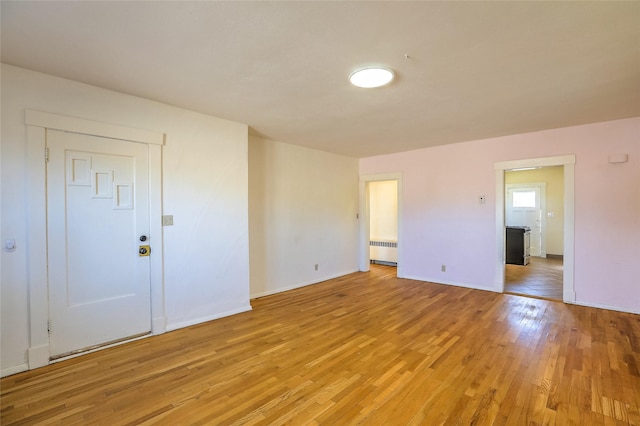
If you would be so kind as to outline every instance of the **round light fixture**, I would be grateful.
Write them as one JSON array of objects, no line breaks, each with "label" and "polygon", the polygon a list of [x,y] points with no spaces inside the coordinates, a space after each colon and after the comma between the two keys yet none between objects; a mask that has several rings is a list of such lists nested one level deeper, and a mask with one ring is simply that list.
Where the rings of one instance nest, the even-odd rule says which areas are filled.
[{"label": "round light fixture", "polygon": [[378,67],[371,67],[354,71],[349,78],[350,82],[354,85],[363,88],[373,88],[383,86],[392,81],[394,77],[394,73],[389,69]]}]

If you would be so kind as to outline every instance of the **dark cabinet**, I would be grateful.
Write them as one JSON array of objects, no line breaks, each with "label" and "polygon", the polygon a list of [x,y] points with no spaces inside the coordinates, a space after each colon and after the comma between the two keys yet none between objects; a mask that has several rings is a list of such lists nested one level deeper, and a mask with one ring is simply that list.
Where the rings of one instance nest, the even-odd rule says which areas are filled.
[{"label": "dark cabinet", "polygon": [[530,251],[530,228],[525,226],[506,226],[506,264],[526,265],[529,263]]}]

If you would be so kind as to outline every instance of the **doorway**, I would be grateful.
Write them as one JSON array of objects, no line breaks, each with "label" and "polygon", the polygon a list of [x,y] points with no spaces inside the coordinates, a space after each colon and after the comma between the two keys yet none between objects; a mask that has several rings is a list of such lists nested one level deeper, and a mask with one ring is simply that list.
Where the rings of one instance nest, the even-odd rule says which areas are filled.
[{"label": "doorway", "polygon": [[370,263],[392,266],[397,266],[398,217],[397,212],[398,208],[397,201],[397,181],[393,180],[387,181],[379,181],[369,182],[368,186],[369,196],[369,229]]},{"label": "doorway", "polygon": [[47,165],[47,225],[49,301],[49,331],[51,359],[56,359],[123,340],[149,334],[151,329],[150,282],[149,201],[148,145],[144,144],[47,129],[46,144],[49,154]]},{"label": "doorway", "polygon": [[[552,166],[509,170],[505,171],[505,224],[507,228],[506,246],[507,254],[505,264],[505,292],[553,300],[562,300],[563,237],[564,171],[562,166]],[[522,263],[510,256],[519,247],[512,247],[514,232],[526,232],[529,236],[529,247],[525,248],[530,256]],[[550,258],[547,257],[547,239],[550,244]]]},{"label": "doorway", "polygon": [[[46,160],[48,156],[47,143],[47,132],[58,131],[98,137],[105,146],[112,140],[123,140],[146,145],[148,156],[148,191],[149,203],[148,208],[149,244],[153,244],[153,253],[149,259],[151,330],[153,334],[163,333],[166,329],[163,299],[162,262],[163,255],[162,238],[162,207],[161,203],[162,161],[162,149],[165,139],[165,134],[157,132],[126,127],[32,110],[25,110],[25,122],[27,129],[27,198],[30,206],[27,217],[28,239],[27,253],[29,257],[29,346],[27,357],[29,370],[52,363],[49,331],[53,329],[55,334],[56,324],[49,324],[50,319],[47,238],[47,171]],[[118,189],[121,197],[116,207],[124,208],[128,198],[125,184]]]},{"label": "doorway", "polygon": [[[546,179],[526,177],[526,181],[514,181],[509,174],[531,170],[537,170],[542,174],[547,167],[562,172],[562,181],[558,184],[563,194],[558,202],[551,204],[547,184],[546,213],[540,215],[541,229],[546,230],[540,252],[540,256],[533,257],[528,269],[522,269],[520,276],[515,278],[524,282],[526,274],[534,274],[539,268],[538,281],[549,281],[549,275],[555,275],[561,284],[552,298],[571,303],[575,301],[573,266],[574,262],[574,175],[575,155],[500,162],[495,164],[496,176],[496,246],[497,250],[496,265],[496,288],[503,292],[509,291],[506,286],[506,278],[513,279],[513,274],[507,270],[511,265],[506,264],[506,241],[507,183],[529,185]],[[559,231],[551,232],[555,222],[562,225]],[[538,297],[545,297],[529,291],[520,293]],[[551,238],[552,234],[560,238]],[[547,277],[543,276],[546,269]]]},{"label": "doorway", "polygon": [[396,271],[397,277],[402,277],[402,175],[398,173],[361,176],[360,181],[359,238],[359,270],[364,272],[369,271],[372,260],[378,263],[390,265],[397,265]]}]

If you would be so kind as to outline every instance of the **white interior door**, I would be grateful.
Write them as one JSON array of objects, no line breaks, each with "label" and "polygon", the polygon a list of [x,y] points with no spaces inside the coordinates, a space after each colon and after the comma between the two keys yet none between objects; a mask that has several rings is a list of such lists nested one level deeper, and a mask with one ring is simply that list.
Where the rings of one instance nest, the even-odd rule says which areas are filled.
[{"label": "white interior door", "polygon": [[[149,244],[149,217],[148,146],[144,144],[57,131],[47,130],[46,143],[49,150],[49,161],[47,165],[47,209],[50,351],[52,358],[150,332],[151,323],[150,294],[150,271],[149,256],[139,256],[139,246]],[[147,241],[140,242],[143,235]]]},{"label": "white interior door", "polygon": [[530,239],[530,255],[540,257],[542,253],[542,219],[541,196],[541,191],[540,187],[512,187],[507,185],[507,201],[505,207],[505,220],[507,226],[527,226],[531,228]]}]

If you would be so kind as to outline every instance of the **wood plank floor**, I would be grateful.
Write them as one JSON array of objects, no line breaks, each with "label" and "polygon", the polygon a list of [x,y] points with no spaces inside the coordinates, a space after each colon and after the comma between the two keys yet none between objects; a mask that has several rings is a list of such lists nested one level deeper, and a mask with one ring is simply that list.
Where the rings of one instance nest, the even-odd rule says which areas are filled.
[{"label": "wood plank floor", "polygon": [[555,300],[563,300],[563,262],[561,259],[549,258],[531,257],[528,265],[521,265],[505,264],[505,292],[508,293],[533,296]]},{"label": "wood plank floor", "polygon": [[395,268],[373,265],[370,273],[359,273],[252,301],[255,310],[123,345],[32,371],[14,375],[1,380],[1,421],[3,425],[33,424],[176,425],[312,424],[431,425],[441,424],[514,425],[640,425],[640,316],[541,300],[395,278]]}]

